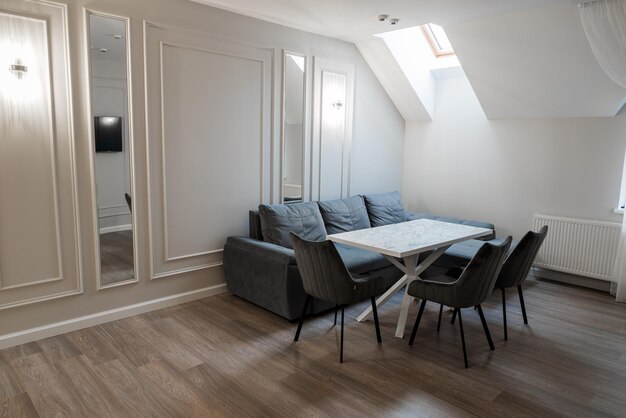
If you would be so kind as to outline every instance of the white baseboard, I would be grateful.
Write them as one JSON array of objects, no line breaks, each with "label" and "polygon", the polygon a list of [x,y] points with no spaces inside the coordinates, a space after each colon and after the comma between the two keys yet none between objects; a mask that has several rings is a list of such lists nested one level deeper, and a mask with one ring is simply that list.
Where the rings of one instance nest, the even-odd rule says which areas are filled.
[{"label": "white baseboard", "polygon": [[0,336],[0,349],[1,349],[42,339],[113,321],[136,315],[184,303],[227,292],[226,283],[164,297],[88,315],[17,332]]},{"label": "white baseboard", "polygon": [[100,228],[99,231],[100,234],[104,234],[114,232],[132,230],[132,226],[133,225],[130,224],[126,225],[121,225],[106,227]]}]

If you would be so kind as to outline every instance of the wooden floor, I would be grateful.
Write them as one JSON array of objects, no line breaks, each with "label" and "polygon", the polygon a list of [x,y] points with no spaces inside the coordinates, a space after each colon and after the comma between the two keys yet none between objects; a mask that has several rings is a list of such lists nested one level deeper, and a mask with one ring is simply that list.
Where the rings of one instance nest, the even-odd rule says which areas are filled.
[{"label": "wooden floor", "polygon": [[[339,327],[332,329],[332,312],[306,322],[299,343],[292,343],[295,325],[233,296],[221,295],[0,351],[0,416],[103,416],[136,417],[245,416],[575,416],[626,416],[626,304],[616,304],[608,294],[542,281],[528,280],[525,294],[530,324],[524,327],[515,292],[508,299],[509,341],[504,342],[498,293],[484,307],[497,350],[489,351],[477,314],[469,308],[463,315],[471,369],[464,369],[457,325],[449,325],[450,312],[445,313],[446,322],[436,334],[437,305],[428,305],[414,347],[408,347],[407,342],[393,337],[400,299],[398,295],[381,310],[383,345],[377,345],[373,323],[357,323],[353,320],[366,305],[351,307],[347,312],[345,364],[338,363]],[[407,329],[412,325],[417,308],[413,304]]]},{"label": "wooden floor", "polygon": [[132,231],[119,231],[102,234],[100,236],[101,274],[101,285],[103,286],[134,279],[133,242],[133,235]]}]

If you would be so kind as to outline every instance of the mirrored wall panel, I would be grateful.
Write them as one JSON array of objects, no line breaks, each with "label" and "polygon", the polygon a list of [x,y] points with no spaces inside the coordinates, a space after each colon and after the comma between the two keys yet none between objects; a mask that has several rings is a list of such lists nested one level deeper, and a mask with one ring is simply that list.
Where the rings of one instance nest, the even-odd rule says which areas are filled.
[{"label": "mirrored wall panel", "polygon": [[283,146],[282,179],[283,203],[290,203],[301,202],[303,198],[304,146],[306,71],[306,57],[303,55],[285,52],[283,58],[284,67],[283,106],[283,125],[282,130],[283,134],[282,141]]},{"label": "mirrored wall panel", "polygon": [[128,71],[127,52],[128,45],[127,32],[127,20],[108,16],[89,14],[90,49],[91,63],[91,100],[95,173],[97,211],[99,235],[100,275],[100,288],[135,280],[133,225],[132,217],[133,201],[130,136]]}]

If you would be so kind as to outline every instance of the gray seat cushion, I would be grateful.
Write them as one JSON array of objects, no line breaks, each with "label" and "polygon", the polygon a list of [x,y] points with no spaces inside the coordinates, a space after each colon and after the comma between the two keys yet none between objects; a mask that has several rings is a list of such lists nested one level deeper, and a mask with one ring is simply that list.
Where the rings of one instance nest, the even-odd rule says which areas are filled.
[{"label": "gray seat cushion", "polygon": [[259,205],[259,214],[261,222],[262,233],[264,241],[273,243],[288,248],[293,248],[289,234],[293,232],[308,240],[315,241],[325,240],[326,236],[326,232],[323,221],[316,201],[303,203],[284,205]]},{"label": "gray seat cushion", "polygon": [[407,216],[403,206],[400,194],[396,191],[387,193],[368,195],[363,196],[366,204],[371,226],[374,227],[403,222],[407,220]]},{"label": "gray seat cushion", "polygon": [[332,234],[337,233],[369,228],[370,224],[367,211],[364,200],[361,196],[354,196],[348,198],[318,202],[320,211],[328,234]]},{"label": "gray seat cushion", "polygon": [[351,246],[335,243],[335,245],[345,265],[351,273],[360,274],[365,274],[369,272],[390,266],[391,264],[383,255]]},{"label": "gray seat cushion", "polygon": [[[474,239],[470,240],[464,241],[453,245],[440,257],[435,262],[436,265],[441,267],[450,268],[460,266],[465,266],[474,256],[480,247],[485,244],[485,241]],[[497,238],[486,242],[496,245],[500,245],[504,240],[504,238]],[[510,250],[514,248],[517,242],[513,240]]]}]

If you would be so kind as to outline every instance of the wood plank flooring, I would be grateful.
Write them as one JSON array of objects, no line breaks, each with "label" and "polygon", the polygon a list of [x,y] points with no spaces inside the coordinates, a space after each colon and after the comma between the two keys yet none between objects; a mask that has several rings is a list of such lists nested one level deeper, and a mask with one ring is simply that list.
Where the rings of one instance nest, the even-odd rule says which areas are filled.
[{"label": "wood plank flooring", "polygon": [[[464,369],[458,327],[449,323],[451,312],[445,312],[441,332],[436,332],[438,306],[428,303],[414,346],[393,336],[401,299],[399,294],[380,310],[383,344],[377,345],[373,324],[354,322],[367,303],[346,309],[345,364],[338,363],[339,327],[332,328],[332,312],[306,321],[299,343],[292,342],[296,326],[233,295],[221,295],[34,342],[0,351],[0,416],[151,417],[231,416],[275,417],[280,416],[574,416],[626,416],[626,304],[616,304],[610,294],[533,279],[526,281],[525,294],[530,325],[524,327],[516,292],[510,291],[508,301],[509,341],[504,342],[498,292],[483,306],[497,350],[490,352],[477,314],[469,308],[463,316],[471,369]],[[417,306],[412,304],[408,332],[415,318]]]},{"label": "wood plank flooring", "polygon": [[133,242],[133,231],[119,231],[117,232],[111,232],[100,235],[101,285],[103,286],[133,279],[134,275]]}]

